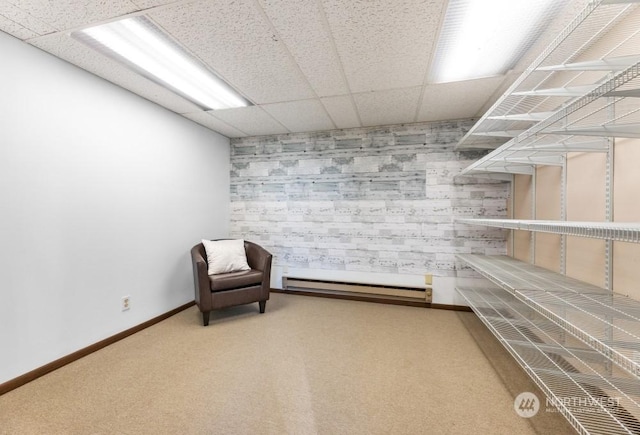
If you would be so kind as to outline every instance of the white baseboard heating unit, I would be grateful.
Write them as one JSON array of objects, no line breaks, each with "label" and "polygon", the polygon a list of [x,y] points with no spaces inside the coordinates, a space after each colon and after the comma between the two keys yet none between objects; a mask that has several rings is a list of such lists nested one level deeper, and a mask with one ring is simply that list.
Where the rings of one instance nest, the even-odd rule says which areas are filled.
[{"label": "white baseboard heating unit", "polygon": [[425,285],[422,287],[415,287],[411,286],[367,283],[362,282],[327,280],[289,276],[282,276],[282,284],[285,291],[296,292],[294,291],[332,295],[336,295],[360,297],[367,299],[375,299],[392,301],[417,302],[423,304],[430,304],[432,300],[432,280],[430,275],[425,276]]}]

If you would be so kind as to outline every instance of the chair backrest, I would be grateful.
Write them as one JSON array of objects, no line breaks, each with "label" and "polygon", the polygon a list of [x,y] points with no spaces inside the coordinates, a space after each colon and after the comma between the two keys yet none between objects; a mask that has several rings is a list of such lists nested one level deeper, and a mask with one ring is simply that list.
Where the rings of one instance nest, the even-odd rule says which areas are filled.
[{"label": "chair backrest", "polygon": [[[253,242],[247,241],[249,240],[244,240],[244,245],[245,251],[249,265],[254,269],[262,269],[262,267],[256,267],[259,262],[258,258],[259,259],[263,253],[270,256],[271,258],[271,254],[267,252],[259,245]],[[206,251],[203,244],[200,243],[196,245],[191,249],[197,251],[201,255],[203,260],[207,263],[207,256]],[[269,261],[265,271],[270,276],[271,262]],[[212,239],[212,241],[227,240],[231,240],[229,239]]]}]

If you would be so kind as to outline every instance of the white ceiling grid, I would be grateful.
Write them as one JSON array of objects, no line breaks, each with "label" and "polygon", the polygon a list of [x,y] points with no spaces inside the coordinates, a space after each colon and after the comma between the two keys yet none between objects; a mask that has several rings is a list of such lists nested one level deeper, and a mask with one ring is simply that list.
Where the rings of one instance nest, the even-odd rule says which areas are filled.
[{"label": "white ceiling grid", "polygon": [[37,36],[36,34],[27,28],[6,17],[7,16],[0,11],[0,29],[2,29],[6,32],[20,39],[26,39],[31,38]]},{"label": "white ceiling grid", "polygon": [[[25,36],[23,38],[30,38],[49,33],[54,32],[55,29],[41,20],[35,17],[5,0],[0,0],[0,19],[11,29]],[[1,30],[5,27],[0,27]],[[18,37],[18,35],[13,35]]]},{"label": "white ceiling grid", "polygon": [[158,12],[150,12],[149,16],[208,65],[215,66],[214,70],[256,104],[262,104],[311,98],[314,96],[312,90],[289,54],[284,44],[275,36],[271,26],[267,23],[254,0],[206,0],[181,5],[174,8],[165,8]]},{"label": "white ceiling grid", "polygon": [[326,113],[325,109],[319,101],[314,99],[314,100],[297,101],[264,105],[264,109],[277,119],[283,124],[292,132],[316,131],[329,130],[337,128]]},{"label": "white ceiling grid", "polygon": [[343,96],[328,97],[320,98],[329,115],[335,124],[337,128],[342,129],[361,127],[361,123],[359,119],[359,115],[355,107],[354,101],[350,95],[341,95]]},{"label": "white ceiling grid", "polygon": [[[252,136],[476,117],[495,100],[498,89],[510,83],[518,74],[451,84],[429,84],[426,80],[432,55],[446,6],[447,0],[125,0],[100,1],[78,0],[0,0],[0,30],[8,33],[228,137]],[[256,105],[250,107],[207,112],[181,97],[92,50],[70,37],[72,31],[142,13],[162,27],[167,33]],[[584,4],[587,0],[570,0],[571,4]]]},{"label": "white ceiling grid", "polygon": [[249,136],[245,133],[240,131],[221,120],[204,111],[200,111],[198,112],[182,114],[187,118],[201,125],[228,137],[244,137]]},{"label": "white ceiling grid", "polygon": [[484,104],[490,99],[504,80],[502,76],[457,82],[425,85],[422,103],[418,115],[418,121],[435,121],[462,118],[468,118],[476,116],[482,109]]},{"label": "white ceiling grid", "polygon": [[365,92],[419,86],[423,84],[438,30],[440,17],[445,1],[407,0],[396,0],[392,2],[361,0],[346,1],[340,0],[323,0],[324,9],[338,49],[352,92]]},{"label": "white ceiling grid", "polygon": [[416,87],[365,93],[354,94],[355,101],[362,120],[363,126],[373,126],[395,124],[400,124],[406,122],[414,122],[414,120],[422,88],[419,86]]},{"label": "white ceiling grid", "polygon": [[139,10],[139,7],[131,1],[125,0],[96,1],[84,0],[57,0],[53,1],[31,0],[7,0],[7,3],[13,4],[18,9],[28,13],[31,16],[46,23],[55,29],[60,31],[128,14]]},{"label": "white ceiling grid", "polygon": [[248,136],[261,135],[267,135],[287,133],[289,131],[280,123],[263,110],[263,106],[251,106],[249,107],[237,108],[225,110],[209,111],[208,114],[221,120],[235,127],[240,130]]},{"label": "white ceiling grid", "polygon": [[320,97],[341,95],[348,94],[348,89],[337,54],[332,42],[331,35],[326,26],[323,12],[316,0],[299,0],[295,8],[290,7],[291,0],[262,0],[261,3],[269,19],[274,26],[278,35],[287,47],[302,71],[307,78],[316,95]]}]

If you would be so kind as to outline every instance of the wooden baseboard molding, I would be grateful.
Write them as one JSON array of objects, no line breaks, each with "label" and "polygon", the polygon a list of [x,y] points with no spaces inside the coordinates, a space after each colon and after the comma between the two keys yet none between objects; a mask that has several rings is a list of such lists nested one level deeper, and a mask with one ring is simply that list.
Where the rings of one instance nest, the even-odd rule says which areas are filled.
[{"label": "wooden baseboard molding", "polygon": [[473,312],[473,311],[470,307],[466,306],[455,305],[431,303],[429,308],[448,310],[467,312]]},{"label": "wooden baseboard molding", "polygon": [[194,305],[195,301],[192,301],[131,328],[114,335],[70,354],[15,378],[4,383],[0,384],[0,395],[4,394],[44,375],[114,343],[160,322]]},{"label": "wooden baseboard molding", "polygon": [[316,291],[288,290],[272,288],[269,290],[274,293],[309,296],[328,298],[370,302],[386,304],[409,306],[418,307],[471,312],[471,307],[455,305],[437,304],[406,299],[398,298],[391,298],[380,296],[368,296],[360,294],[348,294],[344,292],[323,291],[321,290]]}]

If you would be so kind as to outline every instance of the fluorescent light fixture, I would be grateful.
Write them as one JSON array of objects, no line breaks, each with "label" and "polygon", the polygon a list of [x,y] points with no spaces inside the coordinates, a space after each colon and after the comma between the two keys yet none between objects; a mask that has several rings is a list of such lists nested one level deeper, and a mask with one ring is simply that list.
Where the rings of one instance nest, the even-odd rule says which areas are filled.
[{"label": "fluorescent light fixture", "polygon": [[206,110],[249,106],[249,102],[192,56],[188,54],[174,41],[143,15],[114,22],[89,28],[71,33],[73,37],[161,85],[169,88]]},{"label": "fluorescent light fixture", "polygon": [[451,82],[500,75],[513,68],[521,56],[529,49],[565,1],[555,0],[450,0],[432,64],[429,81],[433,83]]}]

